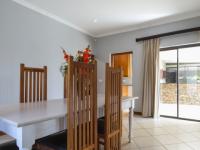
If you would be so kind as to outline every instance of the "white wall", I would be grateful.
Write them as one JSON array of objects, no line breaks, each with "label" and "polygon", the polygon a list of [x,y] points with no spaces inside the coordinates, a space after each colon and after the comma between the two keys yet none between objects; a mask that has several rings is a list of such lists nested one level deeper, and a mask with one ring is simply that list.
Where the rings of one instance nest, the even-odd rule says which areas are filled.
[{"label": "white wall", "polygon": [[24,63],[29,66],[37,67],[45,65],[49,66],[48,67],[48,98],[63,98],[63,84],[62,77],[59,71],[60,64],[63,62],[63,55],[60,46],[64,47],[74,54],[77,50],[85,48],[89,43],[93,48],[93,38],[79,32],[63,24],[57,22],[49,18],[15,3],[9,0],[0,0],[0,104],[14,102],[18,102],[19,98],[19,71],[20,63]]},{"label": "white wall", "polygon": [[[139,30],[135,31],[118,34],[99,38],[96,39],[95,46],[95,52],[98,59],[100,63],[98,65],[98,79],[102,79],[104,81],[104,73],[101,71],[104,70],[104,64],[105,62],[109,62],[109,57],[110,53],[116,52],[127,51],[133,51],[133,91],[135,96],[139,96],[141,98],[136,102],[136,106],[135,111],[140,112],[142,111],[142,104],[143,82],[143,77],[144,59],[144,55],[143,46],[142,42],[137,43],[135,42],[136,38],[162,33],[179,30],[187,28],[195,27],[199,27],[200,25],[200,17],[196,18],[195,18],[177,22],[172,23],[158,26]],[[189,33],[166,37],[161,38],[161,47],[190,43],[199,41],[199,33],[197,32],[192,32],[194,33]],[[104,93],[104,87],[105,83],[101,82],[102,83],[98,83],[98,90],[100,93]]]}]

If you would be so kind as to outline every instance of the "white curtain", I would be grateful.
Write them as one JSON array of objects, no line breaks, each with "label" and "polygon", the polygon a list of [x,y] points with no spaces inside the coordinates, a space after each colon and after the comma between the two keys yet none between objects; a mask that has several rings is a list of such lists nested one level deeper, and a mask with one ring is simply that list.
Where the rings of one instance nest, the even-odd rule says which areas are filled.
[{"label": "white curtain", "polygon": [[144,85],[143,94],[143,109],[142,111],[143,117],[159,117],[159,92],[159,73],[160,75],[159,66],[159,55],[160,39],[158,38],[154,39],[152,39],[144,41],[144,52],[145,56],[144,69]]}]

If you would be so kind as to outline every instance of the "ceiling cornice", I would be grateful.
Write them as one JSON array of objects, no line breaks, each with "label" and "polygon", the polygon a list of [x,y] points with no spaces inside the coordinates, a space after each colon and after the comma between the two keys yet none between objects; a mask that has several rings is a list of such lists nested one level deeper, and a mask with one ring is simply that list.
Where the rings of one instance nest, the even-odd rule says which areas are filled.
[{"label": "ceiling cornice", "polygon": [[33,4],[28,2],[24,0],[11,0],[14,2],[21,5],[34,11],[39,13],[52,19],[63,24],[72,28],[88,35],[94,37],[94,35],[83,29],[64,19],[61,18],[56,15],[53,14],[37,6],[33,5]]}]

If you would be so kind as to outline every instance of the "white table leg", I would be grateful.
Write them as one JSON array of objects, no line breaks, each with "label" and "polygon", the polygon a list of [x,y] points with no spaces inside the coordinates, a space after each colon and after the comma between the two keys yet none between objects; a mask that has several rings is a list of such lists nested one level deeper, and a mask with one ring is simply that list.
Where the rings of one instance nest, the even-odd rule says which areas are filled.
[{"label": "white table leg", "polygon": [[31,133],[31,129],[30,131],[28,127],[20,127],[22,128],[17,128],[17,137],[16,139],[17,145],[19,148],[19,150],[31,150],[32,148],[32,146],[35,142],[35,137],[34,135],[36,134]]},{"label": "white table leg", "polygon": [[3,131],[7,134],[16,139],[16,143],[19,148],[19,150],[31,150],[32,148],[33,143],[34,145],[35,139],[33,136],[35,136],[35,133],[30,133],[31,129],[30,131],[27,127],[17,127],[12,124],[8,124],[10,123],[0,121],[0,129]]},{"label": "white table leg", "polygon": [[132,121],[133,115],[133,111],[132,100],[131,103],[131,107],[129,109],[129,132],[128,136],[129,140],[129,143],[131,143],[132,133]]}]

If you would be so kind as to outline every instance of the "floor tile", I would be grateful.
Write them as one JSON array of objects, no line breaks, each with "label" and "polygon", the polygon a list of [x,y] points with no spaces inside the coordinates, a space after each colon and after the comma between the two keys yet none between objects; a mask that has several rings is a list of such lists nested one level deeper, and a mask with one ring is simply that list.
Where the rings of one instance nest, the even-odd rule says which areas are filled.
[{"label": "floor tile", "polygon": [[143,127],[141,125],[137,123],[133,123],[132,128],[133,129],[141,129]]},{"label": "floor tile", "polygon": [[200,139],[200,131],[196,132],[191,132],[191,134]]},{"label": "floor tile", "polygon": [[183,143],[179,144],[167,145],[165,145],[166,150],[167,149],[168,150],[192,150],[192,148],[187,145]]},{"label": "floor tile", "polygon": [[200,142],[187,142],[189,143],[185,143],[192,148],[194,150],[200,150]]},{"label": "floor tile", "polygon": [[158,142],[159,141],[152,137],[137,137],[139,138],[135,138],[133,139],[137,146],[141,147],[139,148],[145,147],[160,146],[162,145],[160,144],[162,143]]},{"label": "floor tile", "polygon": [[144,129],[136,129],[138,130],[133,130],[132,134],[134,138],[137,137],[147,137],[151,136],[150,133],[149,133]]},{"label": "floor tile", "polygon": [[190,133],[186,133],[182,134],[175,134],[174,136],[178,138],[184,142],[188,142],[199,141],[200,139],[196,137]]},{"label": "floor tile", "polygon": [[193,124],[195,125],[190,125],[180,126],[180,129],[184,130],[186,132],[191,132],[200,131],[200,125],[198,124]]},{"label": "floor tile", "polygon": [[142,148],[139,150],[167,150],[162,146],[156,146],[152,147],[148,147]]},{"label": "floor tile", "polygon": [[146,129],[148,133],[150,133],[152,135],[162,135],[169,134],[165,129],[161,128],[152,128],[150,129]]},{"label": "floor tile", "polygon": [[173,144],[182,143],[182,141],[176,137],[171,135],[160,135],[158,136],[154,136],[159,142],[165,145],[166,144]]},{"label": "floor tile", "polygon": [[167,126],[162,128],[165,130],[170,134],[178,134],[181,133],[179,134],[184,133],[186,132],[182,129],[181,129],[177,126]]}]

